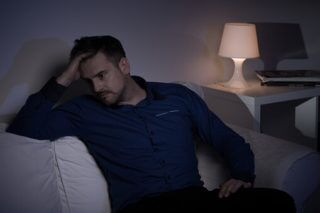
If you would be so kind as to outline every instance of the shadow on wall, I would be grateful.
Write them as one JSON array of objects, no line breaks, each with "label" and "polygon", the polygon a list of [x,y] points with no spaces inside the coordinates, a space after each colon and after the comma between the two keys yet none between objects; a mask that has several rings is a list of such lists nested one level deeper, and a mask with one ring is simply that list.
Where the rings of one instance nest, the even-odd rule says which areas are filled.
[{"label": "shadow on wall", "polygon": [[[189,81],[196,83],[203,84],[221,78],[219,71],[221,70],[221,65],[216,58],[217,57],[215,52],[211,51],[211,45],[208,41],[190,34],[173,32],[162,32],[155,35],[151,34],[143,37],[143,43],[148,45],[142,45],[139,42],[131,43],[132,46],[128,49],[134,51],[128,55],[130,62],[131,58],[133,62],[132,70],[134,73],[137,69],[140,75],[148,80],[155,81],[163,81],[167,82],[178,81]],[[139,53],[140,51],[144,53]]]},{"label": "shadow on wall", "polygon": [[256,26],[259,47],[260,53],[260,58],[264,61],[264,70],[276,70],[277,66],[279,62],[285,59],[307,59],[308,57],[302,32],[299,24],[295,23],[254,23]]},{"label": "shadow on wall", "polygon": [[173,42],[168,44],[172,49],[170,50],[174,52],[172,47],[176,47],[180,52],[176,51],[175,56],[178,60],[178,65],[176,68],[177,72],[182,80],[189,81],[194,83],[203,84],[207,84],[212,83],[219,80],[223,78],[222,65],[218,58],[219,56],[212,50],[210,40],[206,41],[196,37],[189,35],[184,34],[175,35],[176,39],[172,39]]},{"label": "shadow on wall", "polygon": [[[24,43],[14,59],[11,67],[5,75],[0,80],[0,121],[9,122],[23,105],[29,95],[36,92],[53,76],[58,74],[66,65],[70,49],[67,43],[55,38],[46,38],[44,39],[34,39]],[[75,91],[71,87],[70,91]],[[66,95],[70,94],[69,91]]]}]

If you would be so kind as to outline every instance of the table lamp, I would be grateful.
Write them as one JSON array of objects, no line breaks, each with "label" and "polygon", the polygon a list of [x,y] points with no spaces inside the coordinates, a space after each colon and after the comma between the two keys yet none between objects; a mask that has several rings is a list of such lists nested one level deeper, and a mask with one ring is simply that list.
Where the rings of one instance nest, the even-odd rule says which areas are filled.
[{"label": "table lamp", "polygon": [[243,76],[242,69],[242,65],[244,61],[248,58],[254,58],[259,57],[258,43],[257,40],[256,28],[254,24],[244,23],[227,23],[225,24],[219,51],[219,55],[223,57],[233,58],[231,59],[234,61],[235,67],[233,75],[229,81],[223,84],[225,86],[235,88],[244,88],[248,86],[246,81]]}]

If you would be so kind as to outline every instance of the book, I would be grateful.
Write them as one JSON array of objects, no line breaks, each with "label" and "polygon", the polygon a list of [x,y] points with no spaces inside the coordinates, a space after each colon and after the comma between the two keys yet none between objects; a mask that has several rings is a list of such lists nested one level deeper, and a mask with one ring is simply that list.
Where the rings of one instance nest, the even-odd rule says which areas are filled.
[{"label": "book", "polygon": [[301,87],[311,87],[320,86],[320,83],[314,82],[300,82],[302,81],[298,82],[279,82],[272,81],[268,82],[261,82],[261,85],[264,86],[284,86]]},{"label": "book", "polygon": [[256,73],[257,77],[261,80],[261,84],[264,85],[284,85],[282,86],[288,85],[292,85],[311,86],[315,86],[320,85],[320,70],[257,70]]}]

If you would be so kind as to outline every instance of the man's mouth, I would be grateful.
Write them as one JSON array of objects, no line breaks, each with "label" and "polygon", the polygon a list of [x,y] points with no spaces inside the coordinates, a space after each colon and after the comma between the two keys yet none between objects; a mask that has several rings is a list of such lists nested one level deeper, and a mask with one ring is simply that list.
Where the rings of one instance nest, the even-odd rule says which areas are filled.
[{"label": "man's mouth", "polygon": [[100,92],[102,93],[98,93],[97,96],[102,99],[104,99],[108,97],[113,93],[111,92]]}]

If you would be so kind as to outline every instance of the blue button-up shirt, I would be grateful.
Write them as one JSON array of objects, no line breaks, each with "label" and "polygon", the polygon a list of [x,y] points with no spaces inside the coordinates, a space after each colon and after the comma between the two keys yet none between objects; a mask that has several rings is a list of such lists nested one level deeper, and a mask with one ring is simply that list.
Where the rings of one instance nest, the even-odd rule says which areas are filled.
[{"label": "blue button-up shirt", "polygon": [[49,139],[53,140],[63,136],[76,136],[84,141],[108,181],[109,190],[113,213],[130,203],[135,202],[145,196],[151,196],[163,192],[191,186],[203,186],[197,167],[197,161],[193,141],[193,133],[197,134],[206,142],[211,144],[214,149],[224,156],[231,170],[231,177],[247,181],[254,181],[254,168],[253,155],[248,144],[237,134],[221,122],[219,118],[209,110],[201,98],[193,92],[185,87],[177,84],[149,82],[145,82],[142,78],[134,77],[135,81],[147,92],[147,97],[136,105],[121,105],[107,106],[90,95],[81,96],[71,100],[58,107],[52,108],[65,89],[53,79],[49,81],[41,91],[29,97],[25,105],[7,131],[14,133],[39,139]]}]

